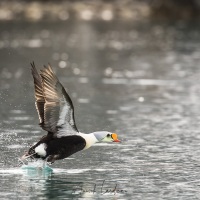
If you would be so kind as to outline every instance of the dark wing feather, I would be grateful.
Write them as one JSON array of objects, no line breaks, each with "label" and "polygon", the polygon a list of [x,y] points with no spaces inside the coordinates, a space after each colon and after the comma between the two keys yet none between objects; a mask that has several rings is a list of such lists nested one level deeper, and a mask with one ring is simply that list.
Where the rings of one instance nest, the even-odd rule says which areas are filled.
[{"label": "dark wing feather", "polygon": [[53,72],[51,66],[50,68],[50,64],[47,68],[45,65],[43,70],[41,70],[42,84],[43,92],[45,101],[44,110],[44,129],[48,131],[53,133],[58,136],[64,136],[77,133],[79,131],[78,130],[75,123],[74,114],[74,108],[71,100],[69,96]]},{"label": "dark wing feather", "polygon": [[39,75],[35,66],[34,62],[32,63],[31,64],[31,68],[32,74],[34,81],[35,95],[36,101],[35,103],[39,118],[40,124],[43,128],[44,118],[44,107],[45,101],[43,93],[42,85],[42,81],[40,75]]}]

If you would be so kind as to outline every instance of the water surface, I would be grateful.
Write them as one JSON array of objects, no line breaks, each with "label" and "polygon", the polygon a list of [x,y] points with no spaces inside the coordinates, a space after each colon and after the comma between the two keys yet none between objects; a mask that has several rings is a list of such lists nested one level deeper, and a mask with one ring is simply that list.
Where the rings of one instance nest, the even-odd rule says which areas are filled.
[{"label": "water surface", "polygon": [[[190,25],[181,23],[175,24],[161,24],[153,22],[132,23],[115,21],[105,22],[98,21],[84,22],[73,20],[69,20],[65,22],[44,22],[40,23],[14,22],[1,23],[0,42],[0,55],[1,59],[0,72],[0,107],[1,111],[0,120],[0,180],[1,184],[0,193],[0,199],[128,199],[199,199],[200,174],[199,170],[200,140],[199,132],[200,124],[200,86],[199,82],[200,72],[199,62],[200,58],[200,42],[199,29],[197,24]],[[57,75],[69,93],[74,103],[76,120],[79,131],[87,133],[98,130],[106,130],[118,133],[122,143],[118,144],[98,144],[88,150],[76,154],[67,159],[59,161],[52,165],[53,173],[44,173],[40,171],[24,171],[20,169],[21,164],[18,159],[28,147],[45,133],[38,125],[38,119],[34,104],[33,84],[29,64],[32,60],[41,68],[43,64],[51,63]]]}]

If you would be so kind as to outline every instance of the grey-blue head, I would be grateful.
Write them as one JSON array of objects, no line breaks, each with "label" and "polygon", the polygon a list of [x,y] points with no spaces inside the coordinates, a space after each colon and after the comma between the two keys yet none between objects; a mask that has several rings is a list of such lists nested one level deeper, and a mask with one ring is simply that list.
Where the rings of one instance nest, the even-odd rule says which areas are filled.
[{"label": "grey-blue head", "polygon": [[93,132],[94,135],[98,141],[99,142],[120,142],[120,140],[118,140],[118,137],[116,133],[112,133],[107,131],[100,131],[96,132]]}]

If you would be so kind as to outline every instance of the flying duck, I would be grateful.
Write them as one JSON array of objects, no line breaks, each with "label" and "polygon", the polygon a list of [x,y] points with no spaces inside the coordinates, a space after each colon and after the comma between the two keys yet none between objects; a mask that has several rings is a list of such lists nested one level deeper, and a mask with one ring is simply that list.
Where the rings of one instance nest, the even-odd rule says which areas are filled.
[{"label": "flying duck", "polygon": [[79,132],[76,125],[74,115],[74,107],[71,99],[62,85],[54,73],[50,65],[46,66],[41,70],[39,75],[34,63],[31,63],[31,69],[34,82],[35,96],[36,100],[35,103],[39,118],[39,124],[43,130],[44,130],[48,133],[39,140],[39,141],[29,148],[29,150],[20,158],[23,160],[27,158],[37,159],[41,159],[46,161],[52,163],[58,160],[66,158],[79,151],[84,150],[90,148],[94,144],[98,142],[120,142],[116,133],[113,133],[105,131],[100,131],[87,134]]}]

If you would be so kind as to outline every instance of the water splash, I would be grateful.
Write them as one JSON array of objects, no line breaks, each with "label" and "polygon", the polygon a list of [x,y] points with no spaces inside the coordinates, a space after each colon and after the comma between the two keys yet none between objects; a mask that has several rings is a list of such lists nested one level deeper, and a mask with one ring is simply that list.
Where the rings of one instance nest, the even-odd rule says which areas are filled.
[{"label": "water splash", "polygon": [[39,171],[53,172],[53,169],[49,167],[47,163],[45,162],[47,161],[38,160],[36,161],[32,161],[27,163],[29,164],[23,164],[21,167],[21,169],[30,171],[31,170],[36,171],[40,170]]}]

